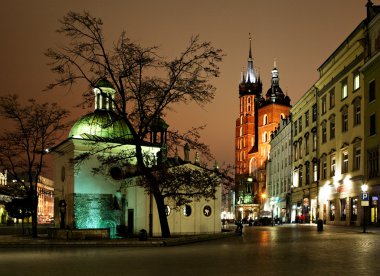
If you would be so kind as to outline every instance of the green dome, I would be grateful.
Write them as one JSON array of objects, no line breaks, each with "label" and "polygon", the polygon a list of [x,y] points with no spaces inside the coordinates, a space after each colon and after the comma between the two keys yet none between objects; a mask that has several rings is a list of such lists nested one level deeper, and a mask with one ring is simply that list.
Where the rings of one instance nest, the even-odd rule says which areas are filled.
[{"label": "green dome", "polygon": [[106,140],[121,139],[131,139],[132,137],[131,132],[126,123],[122,120],[112,111],[104,110],[97,109],[92,113],[86,115],[82,117],[74,124],[69,133],[69,137],[81,138],[90,139],[102,139]]},{"label": "green dome", "polygon": [[115,89],[115,88],[111,82],[110,82],[106,79],[102,79],[98,81],[96,85],[96,87],[110,88]]}]

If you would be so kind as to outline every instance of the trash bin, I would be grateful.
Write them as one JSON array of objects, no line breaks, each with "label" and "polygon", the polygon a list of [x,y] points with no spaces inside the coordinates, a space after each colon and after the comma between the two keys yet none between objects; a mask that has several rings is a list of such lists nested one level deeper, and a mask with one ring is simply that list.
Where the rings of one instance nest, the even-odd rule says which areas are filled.
[{"label": "trash bin", "polygon": [[140,241],[147,241],[148,235],[147,236],[147,231],[144,229],[143,229],[139,231],[139,233],[138,237]]},{"label": "trash bin", "polygon": [[323,231],[323,222],[320,218],[317,222],[317,231]]}]

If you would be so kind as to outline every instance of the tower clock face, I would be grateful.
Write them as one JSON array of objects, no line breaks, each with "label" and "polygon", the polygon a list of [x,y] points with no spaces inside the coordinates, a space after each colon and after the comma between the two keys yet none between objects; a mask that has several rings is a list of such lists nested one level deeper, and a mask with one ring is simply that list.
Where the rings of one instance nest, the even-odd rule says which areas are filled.
[{"label": "tower clock face", "polygon": [[63,165],[61,168],[61,181],[64,182],[65,180],[65,173],[66,175],[65,171],[65,167]]}]

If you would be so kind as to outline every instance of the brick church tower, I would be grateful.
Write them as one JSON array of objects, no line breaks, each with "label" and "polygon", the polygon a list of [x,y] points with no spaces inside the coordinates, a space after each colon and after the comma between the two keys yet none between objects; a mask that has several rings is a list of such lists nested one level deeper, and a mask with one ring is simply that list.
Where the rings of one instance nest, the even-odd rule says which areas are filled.
[{"label": "brick church tower", "polygon": [[279,72],[275,65],[272,71],[272,83],[264,98],[262,94],[262,84],[258,75],[255,71],[250,39],[249,48],[248,65],[246,74],[242,74],[239,86],[239,97],[240,101],[239,118],[236,119],[235,136],[235,195],[236,219],[243,219],[255,218],[259,216],[260,211],[264,210],[264,205],[266,197],[266,168],[270,147],[269,143],[270,135],[278,125],[281,119],[285,119],[290,114],[290,98],[283,93],[279,85]]}]

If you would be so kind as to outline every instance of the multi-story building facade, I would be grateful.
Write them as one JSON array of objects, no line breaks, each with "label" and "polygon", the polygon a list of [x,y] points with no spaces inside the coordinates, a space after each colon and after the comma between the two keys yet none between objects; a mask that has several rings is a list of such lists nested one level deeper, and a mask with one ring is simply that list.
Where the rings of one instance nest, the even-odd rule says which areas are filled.
[{"label": "multi-story building facade", "polygon": [[359,201],[361,186],[365,183],[364,172],[364,161],[363,157],[364,147],[363,94],[363,78],[359,70],[364,65],[366,32],[366,20],[363,20],[335,51],[319,68],[320,77],[315,85],[318,89],[317,99],[318,103],[318,137],[319,143],[320,187],[319,191],[320,217],[328,224],[346,225],[353,224],[359,225],[358,213],[360,212]]},{"label": "multi-story building facade", "polygon": [[286,118],[289,114],[290,106],[290,98],[283,93],[279,85],[279,73],[276,67],[272,71],[272,83],[264,98],[262,95],[262,84],[254,69],[250,40],[248,63],[248,67],[245,77],[242,73],[241,83],[239,84],[240,114],[236,121],[235,134],[235,171],[236,193],[236,219],[246,219],[258,217],[260,210],[264,210],[264,204],[266,201],[266,166],[270,147],[269,143],[270,139],[270,135],[275,129],[282,119]]},{"label": "multi-story building facade", "polygon": [[267,202],[270,204],[273,218],[278,218],[283,222],[289,222],[291,210],[290,201],[290,192],[292,180],[290,172],[292,171],[292,131],[291,116],[289,116],[284,119],[282,119],[279,125],[271,135],[270,146],[270,152],[267,169],[267,182],[268,198]]},{"label": "multi-story building facade", "polygon": [[317,125],[318,113],[316,89],[313,85],[291,109],[292,119],[292,146],[293,150],[292,171],[293,171],[292,180],[291,213],[291,222],[305,222],[307,223],[315,221],[317,217],[318,185],[318,129]]},{"label": "multi-story building facade", "polygon": [[377,224],[379,220],[378,199],[380,196],[380,172],[379,167],[380,145],[380,110],[379,112],[380,100],[380,7],[371,5],[371,3],[368,3],[367,26],[367,40],[369,44],[367,47],[366,63],[361,67],[360,71],[363,76],[363,85],[364,89],[363,96],[364,134],[364,157],[363,162],[364,168],[365,182],[369,187],[370,200],[369,205],[370,211],[366,217],[366,221]]}]

